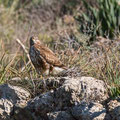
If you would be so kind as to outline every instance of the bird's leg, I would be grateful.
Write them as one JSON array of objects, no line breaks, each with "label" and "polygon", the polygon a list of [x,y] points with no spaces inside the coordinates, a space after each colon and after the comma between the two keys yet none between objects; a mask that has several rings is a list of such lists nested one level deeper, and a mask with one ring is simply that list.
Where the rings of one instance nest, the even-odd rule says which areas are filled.
[{"label": "bird's leg", "polygon": [[42,81],[44,77],[41,70],[40,69],[36,69],[37,74],[37,78],[40,78]]},{"label": "bird's leg", "polygon": [[46,79],[42,79],[43,83],[43,89],[45,93],[47,90]]},{"label": "bird's leg", "polygon": [[44,70],[42,72],[42,76],[41,74],[43,83],[43,88],[44,92],[47,91],[46,78],[46,74],[49,72]]},{"label": "bird's leg", "polygon": [[37,70],[38,75],[40,79],[43,83],[42,82],[43,86],[43,91],[46,91],[46,86],[45,75],[43,70]]}]

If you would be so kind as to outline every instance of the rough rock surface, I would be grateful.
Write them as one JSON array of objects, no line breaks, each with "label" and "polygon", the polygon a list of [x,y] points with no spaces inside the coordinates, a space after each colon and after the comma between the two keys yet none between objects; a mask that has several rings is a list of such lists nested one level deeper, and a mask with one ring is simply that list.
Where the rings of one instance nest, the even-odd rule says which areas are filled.
[{"label": "rough rock surface", "polygon": [[30,93],[26,91],[20,87],[14,86],[12,86],[8,84],[3,84],[5,85],[0,85],[0,120],[4,119],[6,119],[4,120],[9,119],[11,113],[14,108],[14,106],[22,106],[22,107],[26,105],[28,100],[29,100],[30,96]]},{"label": "rough rock surface", "polygon": [[106,109],[104,108],[102,104],[96,103],[94,103],[90,102],[92,103],[87,104],[89,103],[81,103],[81,104],[74,107],[73,107],[71,112],[72,116],[78,120],[80,119],[81,120],[102,120],[106,119],[107,115],[106,113]]},{"label": "rough rock surface", "polygon": [[62,111],[52,112],[47,114],[49,120],[105,120],[105,119],[107,120],[108,116],[107,118],[106,109],[103,107],[104,106],[98,103],[88,103],[90,104],[86,103],[82,103],[78,105],[71,108],[72,109],[67,109],[66,111]]},{"label": "rough rock surface", "polygon": [[[29,100],[30,94],[22,88],[9,85],[5,84],[0,86],[0,111],[1,117],[0,115],[0,120],[23,120],[21,119],[28,120],[80,120],[120,120],[120,100],[112,100],[108,102],[110,103],[105,103],[108,101],[108,97],[106,87],[104,82],[100,80],[95,79],[91,77],[78,77],[76,78],[65,77],[61,78],[50,78],[46,80],[46,85],[44,80],[43,84],[48,88],[49,86],[51,90],[45,93],[41,94],[33,99]],[[27,102],[27,107],[26,105]]]},{"label": "rough rock surface", "polygon": [[[37,115],[35,114],[39,115],[45,119],[49,118],[48,117],[48,113],[50,113],[49,115],[53,117],[53,116],[57,116],[58,119],[54,119],[56,120],[60,120],[59,119],[58,117],[63,115],[63,112],[66,116],[67,115],[66,111],[67,109],[79,104],[81,104],[83,101],[87,103],[91,102],[95,102],[98,103],[103,101],[107,99],[108,97],[105,85],[103,81],[94,79],[95,78],[87,77],[71,78],[66,77],[64,80],[63,84],[58,88],[53,91],[51,91],[34,98],[33,100],[29,101],[28,105],[28,109],[32,110],[30,111],[35,111],[31,114]],[[103,107],[101,107],[102,111],[104,111]],[[62,113],[59,111],[63,111]],[[104,116],[103,113],[102,116]],[[51,117],[50,118],[51,120]]]},{"label": "rough rock surface", "polygon": [[106,100],[108,97],[105,84],[103,81],[94,79],[95,78],[89,77],[80,77],[76,78],[66,78],[66,79],[61,87],[57,89],[56,93],[55,91],[55,96],[58,101],[64,103],[65,100],[68,103],[72,104],[83,101],[90,102],[88,101],[100,102]]},{"label": "rough rock surface", "polygon": [[120,98],[117,100],[111,100],[108,104],[108,109],[110,116],[112,120],[120,120]]},{"label": "rough rock surface", "polygon": [[58,111],[56,112],[52,112],[47,114],[49,120],[75,120],[71,114],[67,111]]}]

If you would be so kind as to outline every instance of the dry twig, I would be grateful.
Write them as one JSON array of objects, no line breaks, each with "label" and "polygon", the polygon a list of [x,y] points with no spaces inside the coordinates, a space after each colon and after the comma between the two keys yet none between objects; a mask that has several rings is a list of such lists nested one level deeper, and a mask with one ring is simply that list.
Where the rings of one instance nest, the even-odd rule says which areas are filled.
[{"label": "dry twig", "polygon": [[[27,52],[26,48],[22,42],[18,39],[16,39],[16,40],[23,49],[27,56],[29,60],[26,65],[26,66],[30,63],[32,62],[31,61],[28,51]],[[25,68],[24,66],[21,70],[21,73]],[[33,69],[35,67],[31,64],[32,65]]]}]

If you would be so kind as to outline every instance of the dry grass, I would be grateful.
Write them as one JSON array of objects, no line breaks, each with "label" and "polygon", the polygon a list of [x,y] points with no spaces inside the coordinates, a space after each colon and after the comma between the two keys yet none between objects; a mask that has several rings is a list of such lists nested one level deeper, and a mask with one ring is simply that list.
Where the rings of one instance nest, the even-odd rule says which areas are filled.
[{"label": "dry grass", "polygon": [[[57,47],[52,48],[56,53],[65,64],[65,65],[69,67],[69,69],[66,73],[65,75],[70,76],[76,77],[77,76],[82,76],[82,75],[95,77],[95,78],[103,80],[108,85],[109,85],[108,89],[110,96],[114,97],[119,96],[120,92],[120,74],[119,70],[120,66],[119,60],[120,62],[120,54],[119,49],[120,48],[115,45],[120,42],[119,41],[115,41],[110,43],[110,45],[102,44],[96,46],[96,44],[88,47],[84,45],[85,46],[78,44],[73,44],[76,42],[71,37],[70,39],[70,35],[66,33],[65,36],[63,34],[62,36],[58,35],[59,39],[62,37],[67,41],[66,44],[62,42],[60,48],[55,49],[53,49]],[[4,52],[3,51],[3,55],[0,60],[0,79],[1,83],[6,82],[16,85],[23,86],[30,91],[33,96],[34,96],[40,92],[44,92],[42,86],[41,88],[41,83],[43,79],[39,79],[38,78],[38,76],[35,70],[28,61],[26,53],[18,55],[18,51],[10,58],[6,58],[11,55],[10,54],[8,55]],[[15,81],[10,79],[16,77],[17,77],[21,78],[21,80]],[[74,41],[70,45],[69,43],[68,37],[69,35],[69,39],[73,40]],[[54,43],[54,45],[59,46],[60,42],[60,40],[58,43]],[[9,63],[7,60],[4,59],[9,59]],[[21,64],[23,66],[21,66],[17,64]],[[37,81],[33,79],[38,79]],[[6,63],[3,62],[7,61],[6,62]]]},{"label": "dry grass", "polygon": [[[34,96],[39,93],[44,92],[43,86],[41,86],[43,79],[39,78],[35,70],[32,66],[29,61],[28,53],[29,47],[29,39],[32,34],[38,35],[39,39],[49,46],[64,63],[69,69],[65,75],[74,77],[79,76],[91,76],[104,81],[111,87],[108,88],[111,97],[116,97],[120,95],[120,74],[119,70],[120,66],[120,58],[119,41],[116,40],[112,43],[109,39],[109,43],[101,43],[98,39],[98,42],[88,46],[89,35],[87,36],[78,32],[78,23],[66,24],[63,22],[61,17],[57,15],[57,19],[55,21],[55,14],[51,13],[49,14],[53,17],[49,18],[44,19],[46,20],[41,20],[40,16],[36,12],[37,10],[40,12],[44,9],[36,9],[32,9],[32,15],[25,9],[20,9],[17,11],[14,9],[17,4],[17,0],[10,9],[0,5],[1,14],[0,18],[0,27],[3,29],[0,29],[0,83],[8,83],[21,86],[29,90],[32,96]],[[46,13],[41,15],[47,15],[48,9]],[[16,78],[14,80],[11,78]],[[17,43],[16,38],[18,41]]]}]

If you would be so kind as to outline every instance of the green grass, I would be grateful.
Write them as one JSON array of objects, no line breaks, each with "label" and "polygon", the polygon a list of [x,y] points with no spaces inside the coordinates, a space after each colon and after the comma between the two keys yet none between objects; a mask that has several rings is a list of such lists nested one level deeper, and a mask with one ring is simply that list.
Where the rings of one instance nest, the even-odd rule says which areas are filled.
[{"label": "green grass", "polygon": [[96,36],[102,36],[106,37],[106,36],[110,38],[111,39],[116,38],[114,37],[118,36],[120,29],[120,21],[119,23],[120,15],[119,17],[120,10],[120,6],[118,4],[117,0],[96,0],[97,6],[99,7],[94,7],[88,4],[86,0],[82,0],[86,9],[87,9],[87,12],[82,14],[79,15],[82,15],[78,18],[78,22],[79,21],[85,24],[81,24],[80,22],[80,29],[82,32],[87,31],[88,33],[89,34],[95,39]]}]

